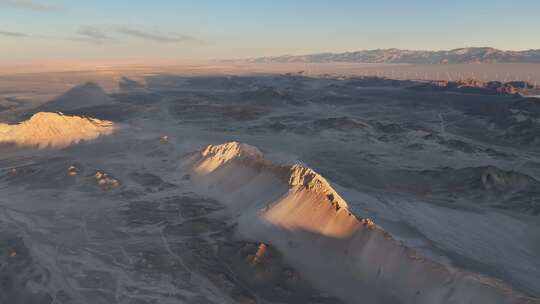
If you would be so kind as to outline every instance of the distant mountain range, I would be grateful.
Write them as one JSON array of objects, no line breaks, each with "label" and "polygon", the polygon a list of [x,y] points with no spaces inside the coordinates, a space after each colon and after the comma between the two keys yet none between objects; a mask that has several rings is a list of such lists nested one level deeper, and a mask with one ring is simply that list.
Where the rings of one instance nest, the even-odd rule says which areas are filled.
[{"label": "distant mountain range", "polygon": [[286,55],[274,57],[264,57],[241,60],[242,62],[263,63],[299,63],[297,62],[309,63],[342,62],[359,63],[384,63],[417,64],[458,64],[481,63],[540,63],[540,49],[520,51],[504,51],[492,48],[485,47],[463,48],[450,50],[434,51],[412,50],[388,49],[365,50],[352,52],[338,53],[322,53],[303,55]]}]

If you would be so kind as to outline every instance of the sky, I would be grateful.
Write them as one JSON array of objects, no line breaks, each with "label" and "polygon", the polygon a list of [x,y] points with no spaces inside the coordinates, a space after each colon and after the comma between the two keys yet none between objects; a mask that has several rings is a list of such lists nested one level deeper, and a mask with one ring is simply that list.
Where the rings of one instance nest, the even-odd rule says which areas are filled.
[{"label": "sky", "polygon": [[180,61],[252,57],[325,52],[339,52],[383,48],[393,48],[435,50],[477,46],[488,46],[506,50],[540,49],[540,0],[534,0],[370,0],[153,0],[0,0],[0,62],[29,62],[113,60],[123,61],[138,60]]}]

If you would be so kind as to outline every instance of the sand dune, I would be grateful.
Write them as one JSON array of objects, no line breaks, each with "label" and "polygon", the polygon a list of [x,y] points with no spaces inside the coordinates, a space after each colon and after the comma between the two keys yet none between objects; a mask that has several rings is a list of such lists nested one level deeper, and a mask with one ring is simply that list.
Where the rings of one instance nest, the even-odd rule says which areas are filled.
[{"label": "sand dune", "polygon": [[351,303],[357,303],[361,300],[367,303],[536,303],[491,278],[453,269],[422,257],[403,245],[370,220],[353,214],[347,204],[324,178],[313,170],[302,165],[283,166],[273,165],[257,148],[244,144],[233,142],[221,145],[211,145],[186,159],[186,165],[193,168],[193,180],[200,185],[202,191],[207,191],[227,204],[231,213],[237,218],[241,238],[269,242],[282,251],[285,257],[309,277],[315,285]]},{"label": "sand dune", "polygon": [[111,135],[115,128],[112,122],[92,118],[75,116],[68,116],[61,113],[40,112],[33,115],[30,119],[18,124],[0,124],[0,144],[14,144],[18,146],[31,147],[36,147],[40,149],[48,148],[62,148],[79,142],[85,140],[93,140],[102,135]]}]

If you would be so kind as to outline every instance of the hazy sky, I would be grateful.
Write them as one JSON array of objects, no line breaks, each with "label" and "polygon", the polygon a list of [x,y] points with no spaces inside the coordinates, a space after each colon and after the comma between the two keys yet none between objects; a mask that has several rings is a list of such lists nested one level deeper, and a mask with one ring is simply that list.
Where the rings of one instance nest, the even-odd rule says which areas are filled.
[{"label": "hazy sky", "polygon": [[469,46],[487,46],[515,50],[540,48],[540,0],[444,0],[287,0],[183,0],[5,0],[0,0],[0,62],[59,60],[130,60],[134,59],[171,60],[212,59],[307,53],[330,51],[336,52],[378,48],[445,49]]}]

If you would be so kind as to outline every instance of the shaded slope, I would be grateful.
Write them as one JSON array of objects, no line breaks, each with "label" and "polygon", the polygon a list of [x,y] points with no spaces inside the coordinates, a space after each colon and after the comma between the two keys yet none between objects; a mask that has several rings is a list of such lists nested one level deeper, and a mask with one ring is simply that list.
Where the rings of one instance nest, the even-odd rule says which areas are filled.
[{"label": "shaded slope", "polygon": [[115,101],[107,95],[105,91],[98,85],[92,82],[88,82],[86,83],[75,87],[61,95],[37,108],[38,111],[50,112],[54,112],[58,111],[65,112],[71,111],[79,109],[105,105],[110,105],[115,104]]},{"label": "shaded slope", "polygon": [[302,165],[278,166],[271,164],[257,148],[235,142],[222,145],[210,146],[188,157],[186,164],[193,169],[195,181],[203,185],[203,190],[208,191],[226,203],[231,213],[237,217],[241,237],[270,243],[276,247],[317,286],[351,303],[357,303],[360,299],[367,303],[538,303],[538,301],[524,297],[494,280],[479,275],[453,270],[419,256],[412,250],[402,245],[370,220],[356,216],[349,209],[348,205],[322,176]]},{"label": "shaded slope", "polygon": [[515,171],[506,171],[494,166],[484,166],[480,167],[469,167],[457,169],[449,168],[444,168],[440,170],[408,171],[397,172],[397,176],[387,176],[389,181],[395,180],[396,188],[406,192],[413,193],[426,197],[441,197],[450,202],[462,202],[468,204],[473,203],[498,208],[522,212],[535,215],[540,214],[540,182],[529,176]]},{"label": "shaded slope", "polygon": [[127,77],[123,77],[119,80],[118,85],[120,91],[129,91],[136,90],[145,89],[145,86],[141,83],[135,80],[131,79]]}]

